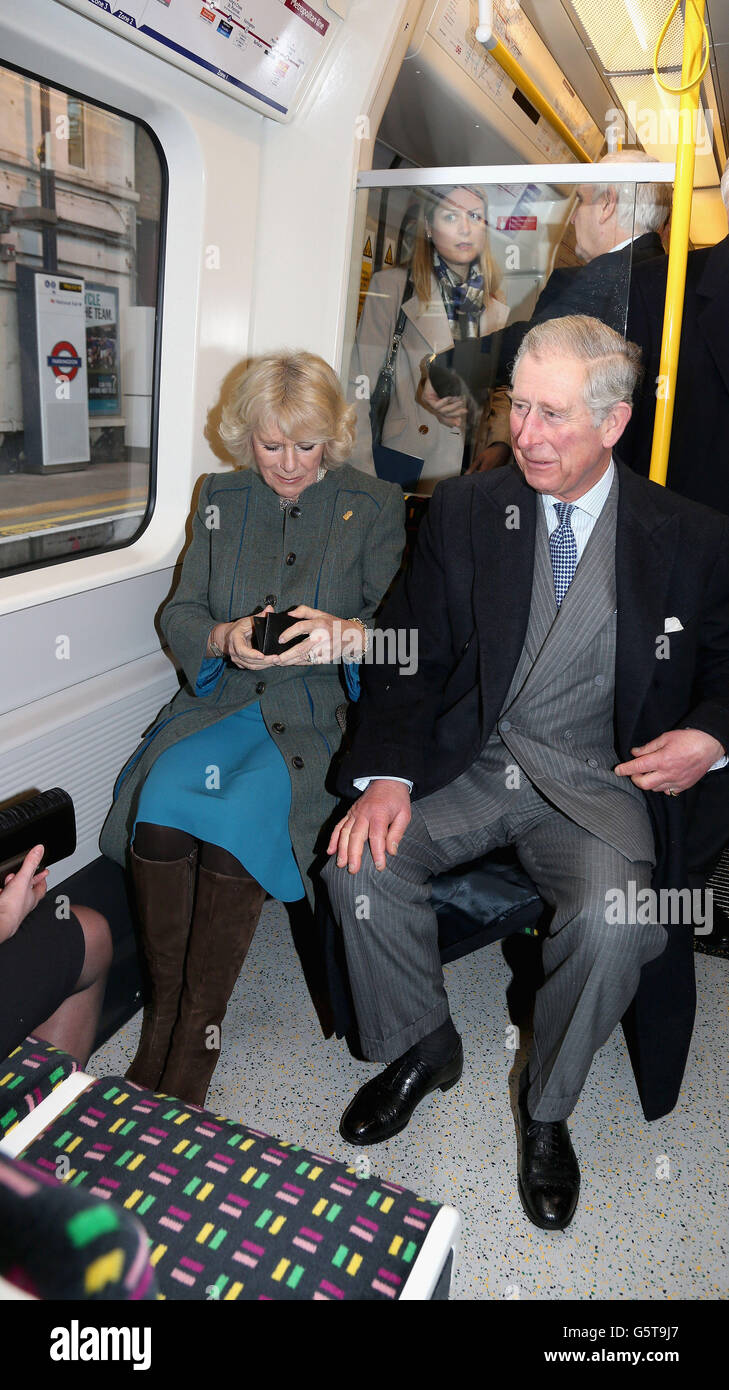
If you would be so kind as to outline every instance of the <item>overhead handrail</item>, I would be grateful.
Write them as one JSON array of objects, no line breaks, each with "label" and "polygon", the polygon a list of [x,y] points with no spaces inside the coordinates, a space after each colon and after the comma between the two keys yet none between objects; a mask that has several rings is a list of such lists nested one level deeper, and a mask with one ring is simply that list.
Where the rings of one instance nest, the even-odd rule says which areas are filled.
[{"label": "overhead handrail", "polygon": [[686,86],[672,87],[663,80],[659,71],[659,53],[674,17],[678,10],[682,0],[675,0],[673,5],[662,28],[655,46],[653,60],[654,75],[661,88],[667,93],[674,95],[682,95],[692,90],[694,85],[702,80],[708,67],[710,54],[710,44],[707,26],[703,14],[701,18],[702,28],[702,43],[705,49],[705,53],[701,69],[697,77],[692,80]]},{"label": "overhead handrail", "polygon": [[477,42],[483,44],[501,68],[522,93],[545,118],[579,160],[585,163],[592,163],[591,157],[524,69],[494,32],[493,27],[493,0],[478,0],[478,11],[479,19],[475,34]]},{"label": "overhead handrail", "polygon": [[[686,0],[681,88],[675,90],[681,93],[673,206],[656,408],[649,477],[665,487],[668,467],[683,311],[694,177],[696,126],[701,80],[710,56],[707,36],[705,60],[702,65],[702,51],[706,34],[705,15],[705,0]],[[656,46],[654,61],[656,72],[660,47],[671,20],[678,7],[677,0]]]}]

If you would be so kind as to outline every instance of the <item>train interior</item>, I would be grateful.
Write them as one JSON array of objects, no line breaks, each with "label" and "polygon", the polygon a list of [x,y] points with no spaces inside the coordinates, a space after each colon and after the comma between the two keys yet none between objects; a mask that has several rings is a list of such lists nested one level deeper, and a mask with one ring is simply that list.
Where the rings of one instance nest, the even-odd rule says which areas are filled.
[{"label": "train interior", "polygon": [[[55,786],[70,792],[76,812],[76,849],[51,869],[47,890],[98,907],[113,927],[114,956],[97,1045],[86,1071],[93,1077],[123,1077],[138,1044],[143,990],[129,889],[121,869],[99,855],[98,839],[120,769],[181,679],[158,626],[189,538],[190,504],[202,476],[233,466],[216,430],[226,384],[243,359],[290,346],[320,353],[347,383],[364,304],[383,292],[382,273],[407,263],[421,198],[444,184],[476,186],[485,192],[497,294],[510,320],[527,321],[552,270],[579,264],[572,220],[578,187],[601,180],[600,155],[629,145],[659,163],[625,165],[620,184],[631,208],[641,179],[673,184],[680,104],[653,79],[653,47],[673,7],[659,65],[667,85],[680,85],[684,14],[665,0],[494,0],[322,0],[307,7],[267,0],[188,7],[206,43],[258,43],[266,59],[266,86],[236,85],[159,36],[172,34],[178,0],[131,0],[126,12],[80,0],[36,0],[2,10],[0,198],[0,629],[3,653],[0,802]],[[726,1093],[726,946],[695,939],[697,1018],[679,1102],[670,1114],[649,1124],[641,1111],[625,1039],[618,1028],[598,1053],[570,1128],[583,1170],[579,1215],[564,1234],[536,1230],[521,1211],[515,1183],[515,1091],[530,1041],[529,992],[538,976],[540,914],[507,871],[499,929],[481,931],[443,955],[446,987],[467,1058],[461,1086],[429,1098],[402,1134],[355,1157],[338,1133],[339,1114],[373,1068],[332,1031],[325,987],[302,914],[269,897],[225,1018],[223,1047],[206,1110],[333,1161],[358,1178],[378,1180],[456,1213],[437,1270],[405,1297],[462,1300],[714,1300],[726,1296],[726,1143],[720,1105]],[[729,8],[707,0],[707,60],[696,121],[690,248],[712,247],[728,232],[719,183],[729,152]],[[487,8],[496,34],[559,114],[561,133],[475,36]],[[711,879],[716,902],[729,912],[728,851]],[[625,330],[630,261],[614,292],[615,321]],[[272,77],[271,49],[285,17],[289,48]]]}]

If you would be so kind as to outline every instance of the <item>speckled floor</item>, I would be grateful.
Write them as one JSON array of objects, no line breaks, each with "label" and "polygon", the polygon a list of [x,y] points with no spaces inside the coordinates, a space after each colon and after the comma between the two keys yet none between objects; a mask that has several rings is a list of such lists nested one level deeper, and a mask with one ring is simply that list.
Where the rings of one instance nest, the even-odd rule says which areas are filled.
[{"label": "speckled floor", "polygon": [[[453,1204],[462,1213],[464,1229],[453,1294],[458,1299],[715,1299],[729,1296],[726,1137],[723,1116],[727,1092],[726,1004],[727,962],[717,957],[697,955],[699,1014],[680,1102],[670,1117],[649,1125],[643,1119],[620,1029],[597,1056],[570,1129],[583,1176],[577,1215],[565,1233],[543,1233],[526,1221],[516,1192],[514,1123],[509,1101],[509,1076],[516,1054],[505,1045],[508,1020],[504,994],[511,974],[497,945],[447,967],[446,977],[454,1020],[463,1034],[466,1062],[462,1083],[447,1093],[426,1098],[405,1132],[369,1152],[372,1173],[406,1184],[425,1197]],[[353,1060],[344,1042],[324,1041],[301,974],[283,907],[268,902],[224,1024],[223,1052],[207,1100],[211,1109],[351,1163],[358,1154],[338,1136],[338,1118],[356,1089],[376,1071],[374,1065]],[[95,1054],[88,1069],[97,1075],[123,1072],[134,1053],[141,1013]]]}]

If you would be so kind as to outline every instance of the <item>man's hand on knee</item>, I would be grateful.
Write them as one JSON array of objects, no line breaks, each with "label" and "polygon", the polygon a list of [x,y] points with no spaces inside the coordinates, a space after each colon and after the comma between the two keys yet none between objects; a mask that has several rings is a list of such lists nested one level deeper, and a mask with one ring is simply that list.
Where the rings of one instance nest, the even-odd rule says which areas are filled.
[{"label": "man's hand on knee", "polygon": [[410,794],[405,783],[383,779],[374,780],[335,827],[328,846],[328,854],[337,854],[338,867],[347,866],[351,874],[360,870],[363,846],[369,840],[373,861],[378,870],[385,869],[386,853],[395,854],[403,834],[411,818]]}]

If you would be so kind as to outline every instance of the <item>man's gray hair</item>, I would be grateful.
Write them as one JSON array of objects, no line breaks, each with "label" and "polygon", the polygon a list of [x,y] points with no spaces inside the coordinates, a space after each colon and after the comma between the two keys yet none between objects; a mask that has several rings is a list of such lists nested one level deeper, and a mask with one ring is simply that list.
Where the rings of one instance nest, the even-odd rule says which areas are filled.
[{"label": "man's gray hair", "polygon": [[598,426],[620,401],[632,405],[633,394],[641,374],[641,352],[636,344],[629,342],[600,320],[586,315],[571,315],[548,320],[533,327],[524,337],[513,364],[511,382],[513,387],[519,365],[527,354],[538,358],[565,357],[585,363],[584,402]]},{"label": "man's gray hair", "polygon": [[729,160],[727,160],[721,179],[720,186],[721,194],[727,214],[729,215]]},{"label": "man's gray hair", "polygon": [[[660,233],[670,217],[672,202],[672,185],[663,183],[620,183],[616,181],[591,185],[593,202],[613,188],[617,198],[617,222],[629,234],[637,235],[649,232]],[[597,163],[615,165],[635,163],[658,163],[657,159],[638,149],[627,149],[606,154]]]}]

